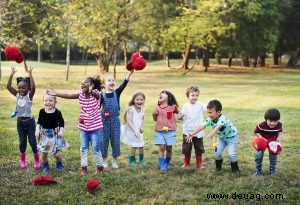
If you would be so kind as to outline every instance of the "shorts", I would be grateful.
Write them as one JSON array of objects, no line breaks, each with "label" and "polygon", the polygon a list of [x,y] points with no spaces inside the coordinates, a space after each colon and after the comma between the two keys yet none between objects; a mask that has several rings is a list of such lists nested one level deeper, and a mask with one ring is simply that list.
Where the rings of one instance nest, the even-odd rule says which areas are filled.
[{"label": "shorts", "polygon": [[164,144],[168,146],[172,146],[176,144],[176,131],[172,130],[170,131],[158,131],[160,132],[156,131],[155,133],[155,137],[154,144],[157,145]]}]

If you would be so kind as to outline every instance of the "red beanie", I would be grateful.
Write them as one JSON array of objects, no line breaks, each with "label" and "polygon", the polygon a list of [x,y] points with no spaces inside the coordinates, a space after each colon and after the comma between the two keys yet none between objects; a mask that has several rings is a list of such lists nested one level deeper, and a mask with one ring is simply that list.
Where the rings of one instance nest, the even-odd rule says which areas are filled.
[{"label": "red beanie", "polygon": [[269,152],[275,155],[279,155],[282,151],[282,147],[280,143],[276,141],[271,141],[270,143],[269,141],[268,148]]},{"label": "red beanie", "polygon": [[146,66],[146,61],[143,57],[140,52],[137,52],[133,54],[132,53],[131,60],[127,65],[126,67],[128,71],[132,70],[143,70]]},{"label": "red beanie", "polygon": [[252,144],[257,151],[260,151],[264,152],[267,147],[267,140],[265,138],[261,137],[256,137],[252,140]]},{"label": "red beanie", "polygon": [[90,179],[87,183],[86,185],[87,189],[88,192],[92,194],[97,186],[101,184],[100,180],[94,179]]},{"label": "red beanie", "polygon": [[18,48],[14,46],[8,46],[4,49],[6,50],[4,51],[7,58],[7,59],[16,61],[18,63],[22,63],[24,59],[23,55],[22,54]]},{"label": "red beanie", "polygon": [[33,184],[36,185],[43,185],[52,184],[56,183],[55,179],[51,177],[47,176],[41,176],[33,179]]}]

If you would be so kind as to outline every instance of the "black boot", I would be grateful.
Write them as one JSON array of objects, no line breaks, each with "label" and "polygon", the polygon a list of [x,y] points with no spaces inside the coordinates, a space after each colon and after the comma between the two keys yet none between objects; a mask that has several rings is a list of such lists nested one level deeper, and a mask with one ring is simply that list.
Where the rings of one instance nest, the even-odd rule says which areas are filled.
[{"label": "black boot", "polygon": [[222,168],[222,165],[223,159],[219,159],[215,161],[216,165],[216,172],[220,172]]},{"label": "black boot", "polygon": [[231,162],[231,170],[235,175],[239,175],[240,173],[239,167],[238,166],[238,162]]}]

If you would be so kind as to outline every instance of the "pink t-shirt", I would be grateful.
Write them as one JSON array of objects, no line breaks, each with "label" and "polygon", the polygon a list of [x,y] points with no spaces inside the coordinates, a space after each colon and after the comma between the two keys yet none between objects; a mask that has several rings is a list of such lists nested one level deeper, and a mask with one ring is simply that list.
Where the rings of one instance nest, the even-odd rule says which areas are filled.
[{"label": "pink t-shirt", "polygon": [[[79,118],[78,123],[78,127],[80,130],[87,131],[94,131],[103,127],[102,121],[100,113],[100,99],[98,100],[93,96],[88,97],[87,99],[84,92],[80,91],[79,94],[79,101],[81,109]],[[97,90],[99,92],[99,96],[101,97],[100,92]]]},{"label": "pink t-shirt", "polygon": [[179,113],[179,110],[177,106],[175,105],[170,106],[162,107],[158,106],[156,107],[154,112],[157,116],[155,128],[156,131],[165,131],[166,126],[168,130],[172,130],[175,131],[177,126],[176,124],[176,120],[174,114],[175,113]]}]

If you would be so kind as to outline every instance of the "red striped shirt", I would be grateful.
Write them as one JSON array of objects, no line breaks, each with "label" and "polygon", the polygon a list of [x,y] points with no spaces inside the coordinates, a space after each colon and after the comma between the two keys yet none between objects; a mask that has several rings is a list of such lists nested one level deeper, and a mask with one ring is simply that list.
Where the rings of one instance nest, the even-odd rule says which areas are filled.
[{"label": "red striped shirt", "polygon": [[[79,101],[81,109],[80,113],[80,117],[78,121],[78,127],[80,130],[87,131],[93,131],[99,129],[103,127],[103,125],[100,112],[100,99],[98,100],[93,96],[92,95],[88,98],[86,97],[84,92],[80,91],[79,94]],[[99,96],[101,97],[99,90]]]}]

